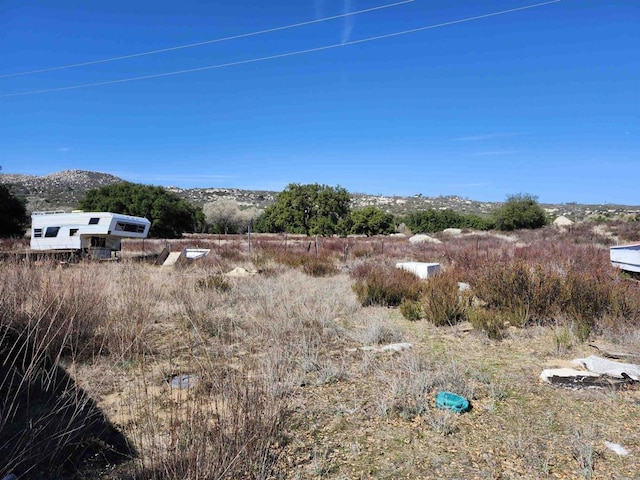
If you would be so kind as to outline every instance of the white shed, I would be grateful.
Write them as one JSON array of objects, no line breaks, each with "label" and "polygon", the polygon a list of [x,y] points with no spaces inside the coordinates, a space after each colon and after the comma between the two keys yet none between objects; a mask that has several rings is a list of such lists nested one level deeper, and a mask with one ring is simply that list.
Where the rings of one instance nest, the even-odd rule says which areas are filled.
[{"label": "white shed", "polygon": [[122,238],[137,238],[144,239],[148,235],[151,223],[145,218],[107,212],[90,212],[76,211],[69,213],[62,211],[50,211],[46,212],[33,212],[32,216],[31,241],[30,245],[32,250],[74,250],[85,253],[97,258],[107,258],[111,256],[111,251],[120,251]]}]

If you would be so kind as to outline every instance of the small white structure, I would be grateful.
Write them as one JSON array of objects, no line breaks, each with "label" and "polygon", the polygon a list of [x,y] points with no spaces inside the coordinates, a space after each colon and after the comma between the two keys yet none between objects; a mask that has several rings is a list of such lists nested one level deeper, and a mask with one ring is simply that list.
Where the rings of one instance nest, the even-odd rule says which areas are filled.
[{"label": "small white structure", "polygon": [[32,216],[31,241],[30,245],[32,250],[73,250],[90,255],[95,258],[110,258],[111,252],[121,250],[121,238],[146,238],[149,232],[151,222],[145,218],[107,212],[90,212],[76,211],[69,213],[62,211],[50,211],[46,212],[33,212]]},{"label": "small white structure", "polygon": [[184,254],[187,259],[193,260],[201,258],[209,254],[210,253],[210,249],[198,248],[190,248],[190,247],[184,249]]},{"label": "small white structure", "polygon": [[612,265],[625,271],[638,272],[640,273],[640,243],[635,244],[610,247],[610,260]]},{"label": "small white structure", "polygon": [[436,274],[440,272],[440,263],[410,262],[402,262],[396,264],[396,268],[399,268],[410,272],[416,275],[421,279],[425,279]]}]

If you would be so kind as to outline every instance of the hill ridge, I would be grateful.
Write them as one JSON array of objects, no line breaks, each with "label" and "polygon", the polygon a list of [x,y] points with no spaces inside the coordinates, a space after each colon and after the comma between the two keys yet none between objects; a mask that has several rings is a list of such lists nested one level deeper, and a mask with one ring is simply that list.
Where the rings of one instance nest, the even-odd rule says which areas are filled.
[{"label": "hill ridge", "polygon": [[[73,209],[78,207],[81,200],[88,190],[127,180],[108,173],[76,169],[71,169],[51,173],[43,176],[20,174],[0,173],[0,183],[12,184],[16,194],[26,199],[29,212],[39,210]],[[430,208],[439,209],[449,209],[464,213],[488,214],[503,202],[486,202],[471,200],[455,195],[432,197],[417,195],[411,196],[375,195],[360,193],[352,193],[352,207],[359,208],[372,205],[395,214],[401,215]],[[198,206],[222,198],[235,200],[241,208],[255,207],[263,209],[274,202],[278,193],[274,191],[248,190],[230,187],[189,188],[185,189],[173,186],[163,187]],[[564,204],[541,204],[551,217],[563,215],[574,220],[600,216],[606,218],[640,214],[640,206],[631,206],[606,204],[592,205],[572,203]]]}]

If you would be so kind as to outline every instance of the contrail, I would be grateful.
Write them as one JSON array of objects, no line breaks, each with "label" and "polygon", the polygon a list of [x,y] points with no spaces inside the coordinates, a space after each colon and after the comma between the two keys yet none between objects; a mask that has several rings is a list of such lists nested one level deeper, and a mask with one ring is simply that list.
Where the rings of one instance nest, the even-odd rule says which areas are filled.
[{"label": "contrail", "polygon": [[151,55],[217,43],[255,36],[309,25],[342,18],[347,18],[366,13],[414,2],[416,0],[404,0],[397,2],[352,12],[346,12],[342,14],[331,16],[309,21],[242,34],[225,37],[188,44],[132,54],[78,63],[58,66],[22,72],[0,75],[0,79],[4,78],[28,75],[66,69],[111,62],[132,58]]},{"label": "contrail", "polygon": [[302,50],[244,60],[189,69],[114,80],[61,87],[0,95],[0,98],[5,98],[62,91],[123,83],[184,74],[254,63],[312,53],[332,49],[353,45],[361,44],[433,29],[454,25],[535,8],[561,2],[560,0],[549,1],[471,17],[416,28],[352,41]]}]

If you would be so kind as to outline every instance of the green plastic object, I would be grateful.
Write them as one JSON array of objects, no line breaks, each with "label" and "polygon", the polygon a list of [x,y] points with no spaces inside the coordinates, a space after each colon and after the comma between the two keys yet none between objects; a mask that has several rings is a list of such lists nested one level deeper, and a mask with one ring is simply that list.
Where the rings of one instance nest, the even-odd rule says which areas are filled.
[{"label": "green plastic object", "polygon": [[436,407],[442,409],[447,409],[458,413],[467,412],[470,408],[470,404],[468,400],[464,397],[450,392],[444,391],[439,391],[436,397],[435,403]]}]

